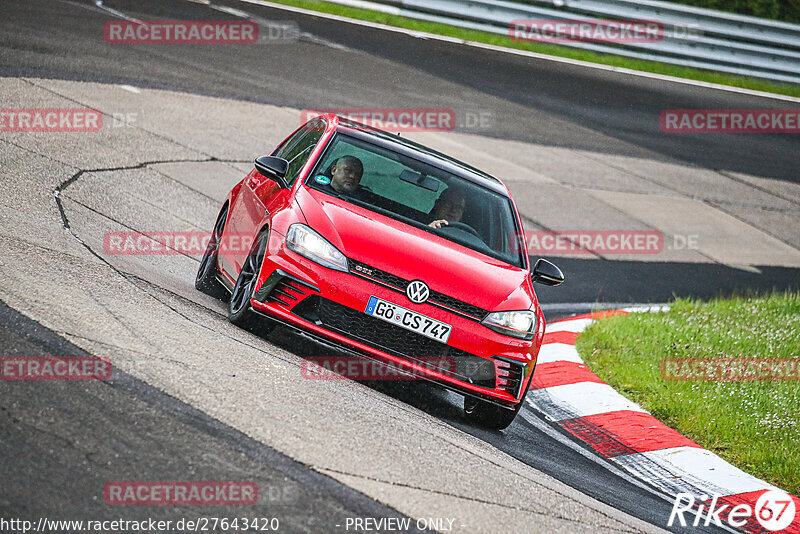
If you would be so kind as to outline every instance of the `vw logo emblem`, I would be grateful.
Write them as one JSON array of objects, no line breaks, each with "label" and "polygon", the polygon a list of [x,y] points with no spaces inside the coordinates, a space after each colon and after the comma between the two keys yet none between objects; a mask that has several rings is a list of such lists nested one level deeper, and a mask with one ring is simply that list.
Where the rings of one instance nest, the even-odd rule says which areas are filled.
[{"label": "vw logo emblem", "polygon": [[416,280],[409,283],[406,290],[406,294],[409,300],[417,304],[425,303],[429,296],[429,287],[422,281]]}]

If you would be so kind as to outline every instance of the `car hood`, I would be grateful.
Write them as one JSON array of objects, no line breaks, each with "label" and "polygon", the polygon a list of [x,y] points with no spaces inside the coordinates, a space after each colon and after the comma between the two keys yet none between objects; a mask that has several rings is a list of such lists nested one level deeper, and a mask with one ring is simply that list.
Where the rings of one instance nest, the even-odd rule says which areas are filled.
[{"label": "car hood", "polygon": [[427,283],[431,290],[436,291],[490,311],[528,309],[535,300],[530,284],[527,271],[482,254],[433,234],[302,185],[298,190],[296,200],[310,226],[328,240],[349,258],[408,280],[420,279]]}]

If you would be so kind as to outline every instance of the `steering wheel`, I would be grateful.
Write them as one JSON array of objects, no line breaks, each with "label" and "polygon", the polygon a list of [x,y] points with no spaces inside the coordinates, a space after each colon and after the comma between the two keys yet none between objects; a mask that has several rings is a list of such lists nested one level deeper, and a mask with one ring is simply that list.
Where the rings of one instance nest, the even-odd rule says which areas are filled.
[{"label": "steering wheel", "polygon": [[479,239],[483,242],[483,239],[477,231],[469,225],[465,223],[461,222],[450,222],[449,220],[447,225],[443,225],[438,229],[444,230],[448,228],[452,228],[470,233]]}]

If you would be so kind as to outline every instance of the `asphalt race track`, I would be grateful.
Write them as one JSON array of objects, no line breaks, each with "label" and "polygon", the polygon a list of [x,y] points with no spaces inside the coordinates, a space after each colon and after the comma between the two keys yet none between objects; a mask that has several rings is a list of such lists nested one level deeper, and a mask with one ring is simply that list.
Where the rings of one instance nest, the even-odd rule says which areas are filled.
[{"label": "asphalt race track", "polygon": [[[124,373],[118,373],[108,387],[97,382],[79,390],[58,385],[42,392],[42,388],[21,386],[4,391],[3,431],[4,480],[3,517],[23,516],[27,513],[49,517],[91,517],[112,519],[118,516],[111,510],[101,513],[92,504],[98,487],[115,478],[159,480],[166,476],[178,480],[190,473],[201,480],[255,480],[265,495],[261,505],[253,508],[251,517],[279,517],[286,520],[281,529],[292,532],[326,531],[331,525],[331,519],[343,525],[347,517],[360,516],[402,518],[400,514],[347,487],[302,466],[287,457]],[[1,306],[3,355],[16,356],[83,356],[87,353],[7,307]],[[159,514],[159,518],[177,520],[188,515],[204,516],[202,508],[171,507]],[[51,419],[47,426],[18,428],[29,420]],[[127,517],[143,521],[154,514],[141,509]],[[42,456],[59,465],[42,465]]]},{"label": "asphalt race track", "polygon": [[[667,108],[706,108],[787,107],[785,103],[630,77],[476,50],[304,16],[227,0],[212,3],[244,10],[271,21],[296,20],[302,32],[314,37],[292,44],[238,51],[233,66],[224,47],[218,50],[194,50],[189,46],[132,48],[128,46],[98,48],[85,23],[87,17],[109,20],[111,13],[89,9],[79,17],[74,2],[55,1],[44,12],[40,2],[10,2],[6,7],[16,15],[5,20],[3,75],[49,77],[170,89],[294,107],[298,109],[341,106],[382,107],[445,107],[458,110],[493,111],[495,120],[484,131],[492,136],[610,153],[679,159],[706,168],[753,174],[797,182],[796,144],[789,136],[769,135],[761,137],[728,135],[718,139],[699,137],[671,139],[661,134],[657,123],[645,120]],[[129,1],[104,1],[104,5],[136,18],[179,19],[231,18],[220,12],[188,2]]]},{"label": "asphalt race track", "polygon": [[[0,133],[0,249],[0,354],[5,355],[108,355],[115,362],[115,378],[103,384],[0,383],[0,516],[39,518],[175,518],[215,514],[196,508],[109,507],[102,503],[102,485],[111,480],[255,480],[262,497],[247,515],[281,517],[281,531],[336,532],[351,517],[453,517],[458,532],[633,532],[665,529],[672,502],[592,456],[526,407],[508,431],[490,432],[463,422],[459,396],[423,385],[348,382],[306,383],[297,379],[301,359],[326,350],[279,330],[266,339],[235,329],[224,319],[224,306],[192,288],[196,256],[129,257],[104,254],[103,233],[113,230],[209,229],[227,189],[249,170],[253,158],[268,152],[301,121],[297,109],[333,107],[451,108],[461,120],[455,133],[419,137],[466,160],[470,154],[509,184],[530,229],[577,228],[581,219],[616,217],[621,229],[647,204],[638,196],[623,208],[616,203],[625,195],[653,195],[688,213],[708,209],[698,223],[713,222],[698,251],[670,251],[650,258],[589,255],[552,258],[569,278],[563,287],[537,290],[549,318],[619,303],[662,303],[676,296],[708,297],[742,292],[800,287],[800,194],[797,138],[774,134],[669,137],[659,130],[657,116],[668,108],[789,108],[794,103],[508,55],[239,2],[143,1],[4,1],[0,23],[0,91],[4,107],[94,107],[106,113],[133,112],[140,124],[104,131],[99,138]],[[122,15],[139,19],[230,19],[220,5],[242,10],[256,21],[294,21],[302,31],[299,42],[252,45],[110,45],[102,41],[103,24]],[[465,122],[481,112],[492,119],[478,128]],[[527,166],[531,174],[505,175]]]}]

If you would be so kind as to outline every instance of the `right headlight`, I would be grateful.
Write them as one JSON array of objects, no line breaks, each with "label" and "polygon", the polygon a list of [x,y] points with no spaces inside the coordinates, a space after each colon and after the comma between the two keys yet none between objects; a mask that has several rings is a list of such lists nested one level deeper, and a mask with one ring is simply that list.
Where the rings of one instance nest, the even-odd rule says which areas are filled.
[{"label": "right headlight", "polygon": [[287,233],[286,240],[286,244],[289,249],[319,264],[332,269],[347,272],[348,268],[347,258],[335,247],[314,230],[307,226],[299,223],[296,223],[291,225]]},{"label": "right headlight", "polygon": [[528,340],[533,339],[536,328],[536,316],[532,310],[524,310],[522,311],[510,311],[490,313],[481,323],[496,332],[513,337]]}]

